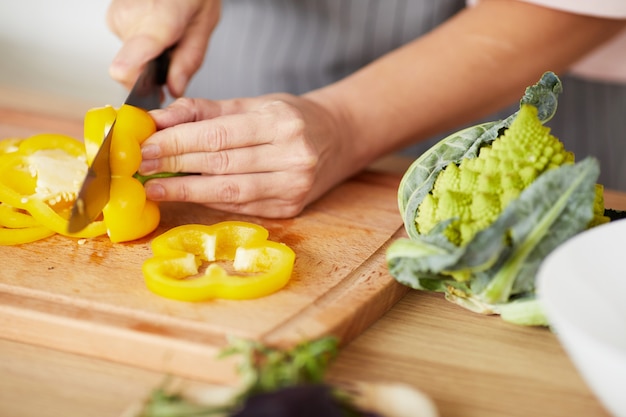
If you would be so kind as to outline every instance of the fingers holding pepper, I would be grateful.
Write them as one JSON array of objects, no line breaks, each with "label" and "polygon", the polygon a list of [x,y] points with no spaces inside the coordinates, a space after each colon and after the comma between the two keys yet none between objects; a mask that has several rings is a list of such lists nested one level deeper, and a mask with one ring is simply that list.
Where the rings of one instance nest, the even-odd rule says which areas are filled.
[{"label": "fingers holding pepper", "polygon": [[269,218],[286,218],[296,216],[304,207],[304,202],[311,188],[308,176],[296,176],[292,179],[286,173],[269,173],[222,175],[203,175],[157,179],[151,179],[145,183],[146,194],[148,199],[156,201],[183,201],[200,203],[212,208],[224,211],[249,215],[258,215]]},{"label": "fingers holding pepper", "polygon": [[147,195],[153,200],[192,201],[216,208],[225,207],[234,212],[271,217],[290,217],[299,213],[304,206],[319,196],[326,184],[319,180],[331,170],[341,168],[331,159],[340,155],[341,143],[330,134],[332,127],[330,119],[318,105],[305,99],[283,94],[251,99],[242,99],[219,102],[204,100],[180,99],[166,109],[150,112],[160,130],[142,144],[142,163],[139,169],[140,174],[163,171],[200,173],[204,175],[151,180],[146,183]]}]

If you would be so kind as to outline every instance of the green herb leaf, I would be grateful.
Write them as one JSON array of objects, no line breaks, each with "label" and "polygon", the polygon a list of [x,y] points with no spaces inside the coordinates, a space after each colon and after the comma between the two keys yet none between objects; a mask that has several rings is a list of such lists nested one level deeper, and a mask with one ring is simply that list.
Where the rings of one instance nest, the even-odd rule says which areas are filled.
[{"label": "green herb leaf", "polygon": [[336,357],[338,350],[338,340],[332,336],[311,341],[303,342],[288,350],[283,350],[269,347],[259,343],[245,340],[233,340],[230,346],[222,352],[221,357],[239,355],[243,357],[239,369],[239,373],[243,380],[245,388],[242,395],[247,396],[257,393],[271,391],[290,386],[309,383],[321,383],[328,365]]}]

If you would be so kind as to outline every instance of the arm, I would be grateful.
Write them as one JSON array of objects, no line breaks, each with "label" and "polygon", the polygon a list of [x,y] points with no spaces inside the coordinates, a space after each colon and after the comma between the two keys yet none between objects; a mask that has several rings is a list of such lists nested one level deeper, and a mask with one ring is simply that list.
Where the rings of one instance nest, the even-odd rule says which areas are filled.
[{"label": "arm", "polygon": [[325,107],[340,120],[336,124],[345,127],[344,137],[359,138],[350,143],[356,164],[361,168],[379,156],[487,115],[512,103],[520,98],[526,86],[533,85],[547,69],[560,74],[585,54],[610,38],[626,27],[626,21],[595,18],[552,10],[524,2],[505,0],[483,0],[475,7],[466,9],[427,35],[389,54],[342,81],[310,93],[306,97]]}]

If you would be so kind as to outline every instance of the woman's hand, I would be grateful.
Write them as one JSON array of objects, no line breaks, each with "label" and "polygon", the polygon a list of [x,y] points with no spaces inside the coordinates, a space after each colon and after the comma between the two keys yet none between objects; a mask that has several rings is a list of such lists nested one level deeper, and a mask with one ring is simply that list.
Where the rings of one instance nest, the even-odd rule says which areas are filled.
[{"label": "woman's hand", "polygon": [[183,201],[200,203],[216,209],[243,214],[274,218],[294,217],[309,203],[360,168],[351,149],[345,145],[347,135],[334,116],[324,107],[309,99],[285,94],[277,94],[255,98],[221,101],[181,98],[167,108],[150,112],[157,124],[158,131],[144,143],[142,148],[143,160],[139,173],[144,174],[163,172],[182,172],[203,174],[198,175],[149,180],[146,184],[148,198],[159,201]]},{"label": "woman's hand", "polygon": [[176,44],[171,60],[167,83],[170,93],[175,97],[182,96],[190,79],[202,64],[211,34],[219,19],[221,4],[219,0],[178,0],[174,1],[144,0],[112,0],[107,13],[107,22],[110,28],[124,43],[112,63],[109,70],[112,78],[130,88],[147,62],[157,56],[165,49]]}]

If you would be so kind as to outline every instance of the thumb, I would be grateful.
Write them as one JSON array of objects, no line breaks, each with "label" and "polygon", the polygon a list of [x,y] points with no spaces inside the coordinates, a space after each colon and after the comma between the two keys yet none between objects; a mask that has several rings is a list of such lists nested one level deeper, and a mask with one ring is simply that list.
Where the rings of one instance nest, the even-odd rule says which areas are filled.
[{"label": "thumb", "polygon": [[146,63],[160,54],[164,48],[162,42],[148,35],[137,35],[126,40],[114,58],[109,68],[109,73],[112,78],[129,88],[133,85]]}]

